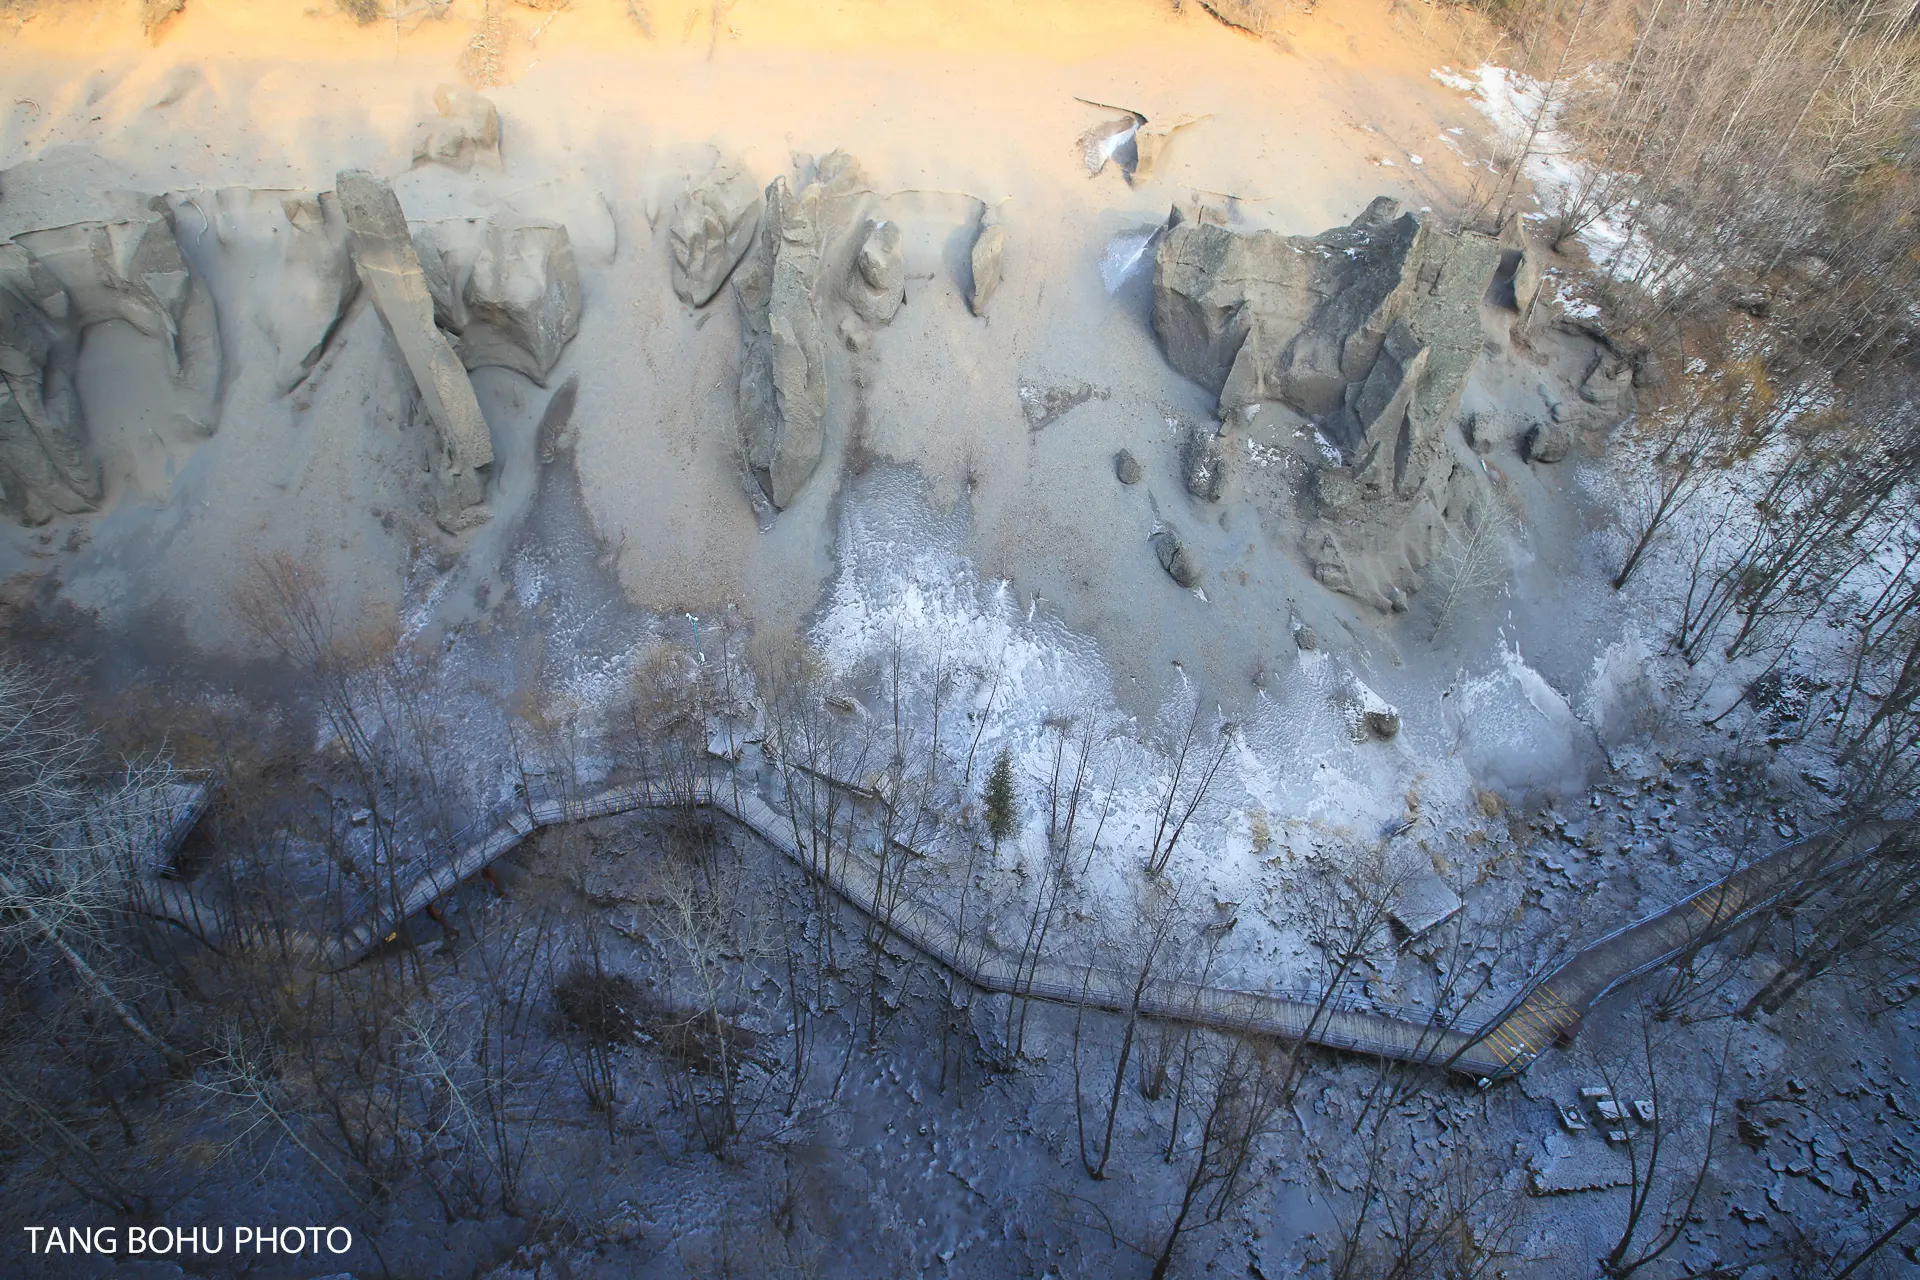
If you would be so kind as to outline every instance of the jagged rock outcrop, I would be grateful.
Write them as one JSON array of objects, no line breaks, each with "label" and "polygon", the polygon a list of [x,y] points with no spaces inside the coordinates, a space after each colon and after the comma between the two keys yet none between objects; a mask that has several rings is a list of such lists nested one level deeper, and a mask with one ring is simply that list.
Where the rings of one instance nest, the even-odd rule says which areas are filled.
[{"label": "jagged rock outcrop", "polygon": [[889,221],[870,221],[845,282],[843,293],[857,315],[870,324],[888,324],[904,302],[905,270],[903,240],[899,224]]},{"label": "jagged rock outcrop", "polygon": [[545,386],[567,343],[577,334],[582,309],[581,286],[569,234],[563,225],[465,220],[448,223],[424,224],[414,231],[414,240],[434,306],[436,322],[453,337],[453,347],[468,370],[488,365],[510,368]]},{"label": "jagged rock outcrop", "polygon": [[971,278],[968,299],[970,309],[975,316],[982,316],[1002,281],[1006,243],[1006,233],[995,209],[989,208],[983,213],[980,229],[970,253]]},{"label": "jagged rock outcrop", "polygon": [[181,255],[167,207],[156,199],[141,216],[83,223],[22,233],[0,247],[0,501],[27,524],[94,509],[101,495],[99,467],[72,379],[85,330],[99,322],[119,319],[162,344],[169,372],[178,382],[188,375],[189,356],[183,332],[191,307],[203,309],[207,328],[212,329],[211,302]]},{"label": "jagged rock outcrop", "polygon": [[490,518],[484,506],[486,480],[492,460],[490,434],[464,367],[448,339],[435,323],[434,302],[399,202],[388,184],[361,171],[343,171],[336,178],[336,193],[350,233],[349,243],[355,266],[411,372],[434,437],[425,452],[433,480],[435,518],[449,533],[470,527]]},{"label": "jagged rock outcrop", "polygon": [[737,404],[745,467],[756,490],[775,511],[790,506],[818,464],[824,446],[828,396],[826,325],[822,310],[828,282],[846,270],[852,230],[859,225],[868,192],[866,181],[852,158],[836,151],[822,160],[796,195],[785,177],[776,178],[766,191],[766,207],[754,245],[733,275],[733,288],[740,311],[743,342]]},{"label": "jagged rock outcrop", "polygon": [[718,292],[752,246],[763,216],[762,190],[732,163],[722,159],[697,183],[691,186],[676,202],[668,229],[672,250],[672,287],[681,300],[695,307],[704,306]]},{"label": "jagged rock outcrop", "polygon": [[359,286],[347,244],[348,234],[344,216],[334,195],[228,188],[213,193],[211,222],[214,238],[231,254],[243,255],[247,267],[265,286],[249,292],[254,319],[275,345],[274,385],[277,393],[288,394],[305,379],[323,354]]},{"label": "jagged rock outcrop", "polygon": [[459,85],[441,84],[434,90],[434,102],[437,114],[424,122],[415,148],[414,161],[416,165],[438,163],[463,172],[470,171],[478,160],[501,167],[500,124],[496,107],[489,99]]},{"label": "jagged rock outcrop", "polygon": [[1319,467],[1312,490],[1319,502],[1306,539],[1307,557],[1318,581],[1382,609],[1404,608],[1443,533],[1442,522],[1469,512],[1478,492],[1447,438],[1470,370],[1485,342],[1478,310],[1507,253],[1499,239],[1470,232],[1451,234],[1383,197],[1348,225],[1311,237],[1236,232],[1213,220],[1176,214],[1156,251],[1154,323],[1170,364],[1218,393],[1222,420],[1274,401],[1310,418],[1340,462]]}]

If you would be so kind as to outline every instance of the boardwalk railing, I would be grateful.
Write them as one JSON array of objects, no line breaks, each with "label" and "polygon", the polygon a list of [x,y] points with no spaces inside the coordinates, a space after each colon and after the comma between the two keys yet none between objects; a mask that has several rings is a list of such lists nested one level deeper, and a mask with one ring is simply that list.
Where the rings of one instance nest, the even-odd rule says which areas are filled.
[{"label": "boardwalk railing", "polygon": [[[180,925],[217,949],[273,946],[328,972],[349,966],[395,935],[403,923],[482,871],[538,829],[647,809],[709,807],[724,812],[828,885],[850,905],[969,984],[986,992],[1277,1037],[1372,1056],[1447,1068],[1488,1081],[1520,1073],[1553,1042],[1572,1031],[1588,1008],[1617,986],[1701,945],[1786,893],[1810,865],[1864,856],[1879,838],[1878,831],[1816,836],[1740,869],[1665,910],[1617,930],[1580,951],[1484,1023],[1454,1025],[1419,1007],[1366,1005],[1329,993],[1238,990],[1157,978],[1140,985],[1135,975],[1091,965],[1023,964],[992,943],[964,939],[952,918],[921,898],[895,893],[888,903],[879,868],[844,851],[824,866],[795,838],[796,823],[746,786],[714,787],[708,778],[623,783],[581,796],[534,795],[445,842],[418,877],[390,894],[367,893],[334,933],[241,925],[182,883],[147,876],[136,893],[136,908]],[[156,867],[164,866],[206,807],[205,787],[179,811]]]}]

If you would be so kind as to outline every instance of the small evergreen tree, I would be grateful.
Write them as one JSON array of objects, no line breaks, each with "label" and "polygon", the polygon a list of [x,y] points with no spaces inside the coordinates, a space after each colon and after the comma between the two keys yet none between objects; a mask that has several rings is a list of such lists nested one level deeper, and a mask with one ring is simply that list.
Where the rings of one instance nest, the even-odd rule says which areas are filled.
[{"label": "small evergreen tree", "polygon": [[996,756],[987,777],[984,794],[985,819],[996,856],[1001,842],[1015,834],[1018,828],[1017,798],[1010,752],[1003,747]]}]

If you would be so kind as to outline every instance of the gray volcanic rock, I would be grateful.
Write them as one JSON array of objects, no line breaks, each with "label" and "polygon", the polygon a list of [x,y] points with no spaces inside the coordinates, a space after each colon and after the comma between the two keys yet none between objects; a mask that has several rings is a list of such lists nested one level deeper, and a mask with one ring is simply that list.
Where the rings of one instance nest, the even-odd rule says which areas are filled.
[{"label": "gray volcanic rock", "polygon": [[1614,356],[1604,349],[1596,354],[1583,379],[1579,391],[1582,400],[1596,407],[1614,423],[1631,414],[1637,408],[1634,384],[1635,370],[1631,362]]},{"label": "gray volcanic rock", "polygon": [[1115,475],[1122,484],[1131,486],[1138,483],[1142,477],[1142,467],[1138,460],[1129,450],[1121,449],[1114,457]]},{"label": "gray volcanic rock", "polygon": [[488,365],[510,368],[545,386],[566,344],[577,334],[582,305],[579,277],[568,231],[564,226],[457,220],[419,226],[412,232],[440,327],[454,335],[454,346],[468,370]]},{"label": "gray volcanic rock", "polygon": [[70,385],[72,363],[78,354],[78,332],[65,322],[71,314],[71,301],[50,272],[16,244],[0,244],[0,497],[14,517],[29,525],[43,523],[56,514],[75,514],[95,508],[101,491],[98,463]]},{"label": "gray volcanic rock", "polygon": [[122,319],[147,336],[162,339],[171,372],[179,373],[182,359],[180,323],[190,293],[190,273],[176,242],[170,217],[162,205],[138,221],[89,222],[17,235],[14,242],[38,260],[64,289],[71,302],[73,321],[82,327],[108,319]]},{"label": "gray volcanic rock", "polygon": [[676,201],[668,230],[672,249],[672,283],[675,293],[690,306],[704,306],[718,292],[753,245],[763,216],[762,191],[730,161],[722,160]]},{"label": "gray volcanic rock", "polygon": [[544,387],[564,347],[577,334],[582,305],[579,278],[568,231],[564,226],[527,225],[508,227],[493,225],[463,291],[466,308],[472,319],[456,345],[467,368],[495,365],[516,369]]},{"label": "gray volcanic rock", "polygon": [[359,286],[347,245],[348,235],[344,215],[332,193],[315,196],[306,193],[227,188],[214,193],[212,225],[215,238],[231,252],[250,254],[248,265],[272,284],[252,298],[257,323],[274,343],[278,356],[273,375],[276,392],[287,394],[306,378],[320,358]]},{"label": "gray volcanic rock", "polygon": [[1220,415],[1263,401],[1282,401],[1309,415],[1336,409],[1346,385],[1366,376],[1391,324],[1413,292],[1417,268],[1426,256],[1427,226],[1415,215],[1399,215],[1396,203],[1382,197],[1350,225],[1313,237],[1288,237],[1269,232],[1241,233],[1207,222],[1177,216],[1155,252],[1155,329],[1174,368],[1220,394]]},{"label": "gray volcanic rock", "polygon": [[1552,465],[1564,460],[1571,450],[1572,442],[1572,430],[1568,425],[1560,423],[1536,423],[1527,430],[1521,441],[1521,452],[1526,461]]},{"label": "gray volcanic rock", "polygon": [[1210,428],[1183,422],[1179,450],[1182,477],[1186,488],[1192,496],[1208,502],[1220,502],[1226,478],[1226,462],[1220,447],[1220,436]]},{"label": "gray volcanic rock", "polygon": [[1175,213],[1156,253],[1154,326],[1171,365],[1217,393],[1220,417],[1276,401],[1311,419],[1339,453],[1338,464],[1319,469],[1311,486],[1320,506],[1306,537],[1307,558],[1318,581],[1383,610],[1404,606],[1444,534],[1443,521],[1470,512],[1477,491],[1446,441],[1471,369],[1485,343],[1478,310],[1511,247],[1472,231],[1452,234],[1382,197],[1348,225],[1311,237],[1236,232],[1212,220]]},{"label": "gray volcanic rock", "polygon": [[828,398],[823,283],[833,275],[829,264],[841,260],[867,192],[866,181],[851,157],[836,151],[820,161],[813,179],[794,195],[785,177],[776,178],[766,191],[766,209],[755,244],[732,278],[740,311],[743,343],[737,402],[745,466],[755,486],[776,511],[790,506],[818,464],[824,444]]},{"label": "gray volcanic rock", "polygon": [[861,318],[872,324],[887,324],[904,302],[905,270],[903,239],[898,224],[888,221],[870,222],[842,291],[849,303]]},{"label": "gray volcanic rock", "polygon": [[175,238],[171,215],[158,199],[139,216],[24,232],[0,247],[0,499],[16,517],[30,524],[94,509],[101,494],[99,469],[72,379],[85,329],[106,320],[121,320],[162,345],[170,375],[179,382],[190,372],[183,327],[191,308],[201,308],[207,328],[213,328],[211,300],[192,277]]},{"label": "gray volcanic rock", "polygon": [[437,163],[464,172],[471,170],[476,161],[484,160],[496,167],[502,165],[498,111],[490,100],[459,85],[443,83],[434,90],[434,101],[437,114],[423,124],[414,155],[415,165]]},{"label": "gray volcanic rock", "polygon": [[335,189],[350,233],[350,247],[357,270],[410,370],[435,438],[425,451],[434,477],[436,520],[451,533],[488,520],[484,506],[486,476],[492,461],[490,434],[464,367],[445,334],[436,326],[434,301],[399,203],[388,184],[366,173],[352,170],[339,173]]},{"label": "gray volcanic rock", "polygon": [[1188,551],[1176,534],[1169,530],[1161,530],[1150,536],[1150,543],[1163,570],[1182,588],[1192,588],[1198,583],[1200,575],[1198,567]]},{"label": "gray volcanic rock", "polygon": [[970,309],[975,316],[983,316],[992,297],[1002,282],[1006,236],[994,210],[989,209],[983,214],[981,228],[970,253],[971,283],[968,298]]},{"label": "gray volcanic rock", "polygon": [[1534,239],[1521,218],[1516,216],[1509,220],[1500,237],[1502,259],[1497,278],[1509,282],[1512,292],[1510,303],[1515,311],[1524,317],[1530,312],[1544,282],[1549,254],[1546,248]]}]

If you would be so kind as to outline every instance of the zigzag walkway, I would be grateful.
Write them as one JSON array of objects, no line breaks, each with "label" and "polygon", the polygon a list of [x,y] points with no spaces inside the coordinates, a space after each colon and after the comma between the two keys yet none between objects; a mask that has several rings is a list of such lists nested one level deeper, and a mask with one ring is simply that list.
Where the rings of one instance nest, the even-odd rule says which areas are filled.
[{"label": "zigzag walkway", "polygon": [[[919,898],[897,893],[889,910],[878,870],[864,860],[842,855],[823,866],[798,840],[794,821],[742,786],[719,790],[702,783],[638,782],[614,786],[580,798],[540,798],[510,812],[477,841],[455,845],[432,867],[385,901],[367,898],[351,922],[332,935],[285,929],[241,929],[180,882],[145,876],[136,895],[136,908],[180,925],[217,949],[263,945],[287,949],[314,967],[331,971],[350,966],[393,935],[404,921],[448,894],[541,828],[651,808],[714,807],[752,830],[891,933],[982,991],[1284,1038],[1372,1056],[1440,1067],[1490,1081],[1522,1072],[1548,1047],[1574,1031],[1585,1012],[1612,989],[1697,947],[1786,893],[1808,867],[1861,856],[1878,840],[1878,830],[1812,838],[1786,848],[1586,947],[1485,1022],[1463,1027],[1436,1021],[1430,1012],[1409,1006],[1383,1011],[1313,992],[1252,992],[1153,978],[1136,994],[1134,977],[1112,969],[1045,962],[1027,967],[989,943],[965,941],[952,920]],[[206,793],[203,787],[191,803],[182,805],[154,868],[164,864],[205,811]]]}]

